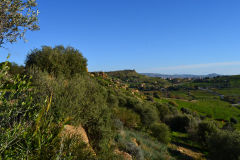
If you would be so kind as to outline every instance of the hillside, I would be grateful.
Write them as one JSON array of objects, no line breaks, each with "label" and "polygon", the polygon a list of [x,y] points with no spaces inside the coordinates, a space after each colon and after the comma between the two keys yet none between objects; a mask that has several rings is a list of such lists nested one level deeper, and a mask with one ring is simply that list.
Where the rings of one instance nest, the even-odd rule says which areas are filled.
[{"label": "hillside", "polygon": [[[141,160],[165,160],[200,159],[225,160],[230,155],[218,150],[226,150],[234,153],[230,160],[234,160],[239,154],[240,143],[238,143],[240,126],[238,122],[240,122],[239,92],[240,76],[227,76],[199,79],[164,79],[157,77],[150,77],[140,74],[133,70],[126,70],[110,72],[87,72],[86,60],[76,49],[59,46],[53,48],[44,46],[41,50],[34,50],[27,58],[27,65],[23,68],[19,66],[14,66],[18,72],[11,72],[11,66],[6,62],[1,65],[1,89],[0,101],[1,107],[1,143],[10,143],[9,147],[3,149],[2,155],[3,159],[10,156],[16,159],[26,156],[30,159],[51,159],[55,157],[88,160],[120,160],[125,159],[130,160],[134,159]],[[76,60],[75,63],[69,63],[73,56]],[[18,135],[16,143],[11,139]],[[22,151],[21,155],[13,154],[18,151]],[[58,59],[52,58],[54,54]]]},{"label": "hillside", "polygon": [[140,74],[145,75],[151,77],[158,77],[166,79],[169,78],[173,79],[174,78],[190,78],[194,79],[207,78],[211,78],[221,76],[221,75],[214,73],[206,75],[200,75],[184,74],[179,74],[169,75],[165,74],[151,73],[142,73]]},{"label": "hillside", "polygon": [[[171,104],[175,106],[180,111],[186,114],[192,115],[196,118],[198,117],[203,121],[212,121],[222,128],[229,130],[240,130],[240,125],[237,123],[240,122],[240,80],[240,76],[225,76],[209,78],[188,80],[190,79],[180,79],[162,80],[161,78],[151,77],[143,77],[149,81],[163,81],[165,85],[164,88],[160,88],[154,87],[154,89],[144,90],[140,90],[145,96],[147,100],[155,101],[163,105],[167,105]],[[187,134],[183,135],[177,129],[176,132],[172,132],[172,143],[180,145],[192,149],[198,146],[195,141],[190,140],[185,138],[190,136]],[[123,71],[118,71],[116,72],[112,72],[108,74],[115,78],[125,79],[126,77],[132,80],[130,82],[137,82],[140,76],[135,72],[128,73]],[[170,128],[174,131],[175,129],[170,126]],[[147,81],[145,81],[147,86]],[[134,87],[137,89],[139,87]]]},{"label": "hillside", "polygon": [[[201,115],[211,117],[211,119],[222,120],[226,122],[230,121],[232,119],[236,119],[240,122],[240,110],[237,108],[240,108],[240,89],[240,76],[221,76],[210,78],[188,80],[190,79],[178,79],[166,80],[159,78],[154,77],[150,77],[139,74],[133,70],[125,70],[123,71],[107,72],[106,74],[112,77],[112,78],[116,78],[123,83],[127,83],[130,88],[137,89],[144,95],[146,99],[163,103],[174,101],[179,107],[179,109],[183,108],[187,108],[195,112],[197,112]],[[237,129],[240,125],[236,125]]]},{"label": "hillside", "polygon": [[[114,1],[69,1],[7,0],[0,0],[0,141],[0,160],[240,160],[240,75],[226,76],[239,73],[240,61],[239,34],[239,9],[240,1],[218,1],[175,0],[135,1],[124,0]],[[122,70],[107,72],[89,72],[93,70],[108,70],[121,67],[133,67],[139,70],[153,70],[164,73],[194,73],[169,75],[150,73],[139,73],[134,70]],[[28,38],[31,44],[19,43],[19,39],[28,42]],[[28,37],[29,31],[39,31]],[[203,75],[195,75],[195,73],[209,73],[213,74]],[[79,49],[80,46],[86,53],[85,57]],[[63,45],[49,46],[45,43],[53,45],[59,42]],[[37,49],[33,46],[42,46]],[[223,74],[218,76],[215,72]],[[18,43],[14,48],[13,43]],[[69,45],[74,44],[76,48]]]},{"label": "hillside", "polygon": [[123,82],[130,85],[129,86],[130,88],[134,88],[142,91],[146,91],[159,90],[162,88],[164,88],[170,85],[170,83],[166,80],[158,78],[150,77],[138,73],[134,70],[124,70],[120,71],[108,72],[105,73],[111,77],[119,79]]}]

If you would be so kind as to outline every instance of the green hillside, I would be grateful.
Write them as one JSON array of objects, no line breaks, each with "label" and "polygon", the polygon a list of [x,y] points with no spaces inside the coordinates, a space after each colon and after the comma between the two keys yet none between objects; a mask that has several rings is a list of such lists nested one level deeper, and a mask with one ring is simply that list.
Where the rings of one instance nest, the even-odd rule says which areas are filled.
[{"label": "green hillside", "polygon": [[[1,155],[3,159],[10,157],[16,159],[26,156],[30,159],[50,159],[60,157],[70,159],[120,159],[156,160],[185,159],[225,159],[224,155],[218,152],[216,148],[230,151],[234,153],[233,159],[239,155],[238,148],[240,144],[238,140],[240,128],[240,108],[237,102],[240,94],[238,88],[240,76],[234,76],[210,78],[196,80],[186,79],[163,79],[141,75],[133,70],[127,70],[111,72],[87,72],[86,60],[76,49],[61,46],[51,47],[44,46],[40,49],[32,51],[27,57],[27,64],[24,68],[10,65],[8,61],[1,65],[1,93],[0,97],[1,111],[1,132],[0,137],[1,143],[11,143],[6,147],[1,147]],[[69,63],[73,56],[76,61],[73,63]],[[17,133],[17,141],[11,141]],[[15,154],[17,151],[21,151],[21,155]],[[56,54],[58,59],[52,58]],[[68,138],[67,134],[74,135]]]},{"label": "green hillside", "polygon": [[139,74],[134,70],[124,70],[120,71],[108,72],[105,73],[111,77],[119,79],[123,82],[129,84],[130,89],[131,88],[134,88],[143,91],[148,91],[159,90],[162,88],[169,86],[171,84],[167,81],[159,78],[150,77]]},{"label": "green hillside", "polygon": [[[49,46],[45,45],[39,48],[33,49],[26,53],[22,53],[27,47],[21,44],[19,49],[9,48],[8,44],[16,42],[20,39],[25,39],[25,34],[28,30],[32,31],[39,30],[39,13],[37,1],[33,0],[0,0],[0,48],[12,53],[23,55],[27,54],[24,66],[20,66],[13,62],[9,62],[9,55],[0,65],[0,160],[240,160],[240,75],[232,76],[218,76],[214,74],[207,75],[213,78],[190,75],[174,76],[163,75],[166,79],[155,77],[149,77],[138,73],[134,70],[124,70],[108,72],[88,72],[88,61],[78,49],[65,45]],[[179,32],[186,26],[194,30],[194,25],[186,25],[181,10],[191,12],[183,6],[189,7],[186,2],[182,2],[181,9],[174,9],[180,5],[166,4],[177,11],[165,16],[158,16],[160,10],[156,3],[152,4],[132,2],[128,4],[98,2],[100,4],[77,2],[82,5],[77,5],[59,1],[53,5],[46,5],[44,9],[45,2],[41,2],[41,8],[52,12],[59,11],[56,15],[46,16],[51,12],[45,12],[41,18],[50,17],[49,21],[41,19],[47,27],[51,23],[58,27],[43,29],[32,46],[39,45],[39,41],[56,43],[60,41],[70,44],[78,41],[85,45],[94,47],[88,55],[93,63],[112,60],[112,64],[117,65],[109,53],[105,54],[102,49],[111,46],[108,50],[112,52],[116,47],[124,49],[113,54],[121,54],[118,58],[125,61],[129,64],[133,61],[145,60],[145,56],[135,57],[143,48],[138,48],[139,44],[153,41],[162,42],[153,37],[145,40],[152,25],[163,30],[165,25],[154,25],[141,21],[150,17],[152,22],[162,23],[166,19],[166,28],[181,33],[189,39],[189,35],[184,32]],[[182,46],[186,48],[186,39],[179,43],[171,43],[180,39],[174,32],[173,36],[164,36],[163,45],[167,39],[171,44],[161,49],[169,56],[158,55],[162,62],[157,59],[147,67],[155,66],[161,63],[173,65],[183,64],[179,67],[162,66],[162,69],[186,70],[222,66],[234,66],[239,63],[233,62],[201,64],[184,64],[192,58],[180,54],[192,53],[191,47],[183,53]],[[148,55],[157,49],[154,44],[144,46]],[[177,18],[181,27],[175,30],[172,24],[177,22],[168,18],[169,15]],[[197,17],[190,14],[190,18],[200,20],[209,13],[201,10],[201,16]],[[146,8],[160,19],[156,21],[154,17],[144,13]],[[138,34],[141,41],[130,39]],[[165,62],[176,56],[180,58],[170,62]],[[127,55],[135,49],[135,56]],[[129,52],[125,52],[131,45],[133,50]],[[21,57],[15,57],[22,64]],[[167,51],[168,46],[175,50]],[[96,32],[94,28],[98,28],[100,32]],[[161,13],[167,13],[168,8]],[[214,23],[217,21],[210,16]],[[98,39],[92,41],[93,36]],[[83,11],[83,15],[77,11]],[[71,34],[65,34],[64,30]],[[153,29],[151,33],[157,33]],[[47,36],[54,38],[49,40]],[[138,30],[139,34],[133,30]],[[147,33],[144,27],[148,29]]]}]

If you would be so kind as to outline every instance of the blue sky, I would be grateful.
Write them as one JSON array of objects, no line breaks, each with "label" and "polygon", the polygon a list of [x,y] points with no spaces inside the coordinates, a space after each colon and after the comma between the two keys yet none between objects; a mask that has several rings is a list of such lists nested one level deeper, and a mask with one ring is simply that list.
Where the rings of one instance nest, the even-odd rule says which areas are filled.
[{"label": "blue sky", "polygon": [[149,72],[171,74],[180,74],[184,73],[197,74],[219,73],[220,74],[240,74],[240,0],[66,0],[38,0],[40,13],[39,17],[40,23],[40,31],[32,32],[27,32],[26,37],[29,42],[25,43],[22,40],[17,43],[4,45],[8,49],[0,49],[0,61],[4,61],[8,53],[11,53],[10,61],[14,61],[20,64],[24,64],[25,58],[28,52],[35,48],[39,48],[43,45],[55,46],[56,45],[72,46],[80,50],[88,60],[88,66],[90,71],[103,71],[127,69],[135,69],[139,72]]}]

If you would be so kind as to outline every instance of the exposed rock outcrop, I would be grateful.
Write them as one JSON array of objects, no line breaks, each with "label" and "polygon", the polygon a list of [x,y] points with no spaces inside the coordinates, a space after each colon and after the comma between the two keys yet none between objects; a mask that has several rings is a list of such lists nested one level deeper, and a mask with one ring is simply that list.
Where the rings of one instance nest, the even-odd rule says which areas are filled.
[{"label": "exposed rock outcrop", "polygon": [[129,154],[125,152],[121,151],[117,149],[113,152],[116,152],[114,153],[121,156],[125,159],[123,160],[133,160],[132,156]]},{"label": "exposed rock outcrop", "polygon": [[93,155],[96,155],[95,151],[92,148],[89,143],[89,140],[86,132],[82,126],[80,125],[76,127],[69,125],[65,125],[64,128],[63,132],[63,136],[71,136],[69,137],[75,136],[79,136],[83,142],[87,145],[87,149],[91,150],[89,151],[92,152]]}]

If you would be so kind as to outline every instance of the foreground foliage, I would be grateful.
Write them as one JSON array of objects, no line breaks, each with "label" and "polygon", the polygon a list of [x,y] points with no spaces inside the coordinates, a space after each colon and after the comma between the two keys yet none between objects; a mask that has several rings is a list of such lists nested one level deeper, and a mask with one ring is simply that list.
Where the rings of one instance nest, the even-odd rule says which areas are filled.
[{"label": "foreground foliage", "polygon": [[1,0],[0,3],[1,8],[0,15],[1,22],[0,25],[0,47],[4,44],[8,42],[12,43],[13,42],[17,41],[18,38],[24,38],[24,35],[27,30],[35,30],[39,29],[38,22],[38,11],[36,8],[37,4],[35,0]]},{"label": "foreground foliage", "polygon": [[[189,155],[179,155],[178,148],[187,147],[183,150],[196,149],[199,157],[203,157],[203,152],[209,159],[225,159],[234,160],[239,158],[239,131],[237,131],[238,119],[233,117],[229,118],[230,121],[217,121],[210,115],[205,115],[203,111],[210,112],[209,106],[201,107],[208,102],[217,101],[226,104],[220,99],[213,99],[217,96],[206,95],[213,101],[208,101],[204,91],[198,91],[194,86],[192,92],[181,93],[186,99],[167,98],[170,94],[162,94],[166,89],[157,90],[157,87],[139,90],[132,85],[136,79],[137,87],[142,86],[142,79],[147,85],[149,78],[151,80],[147,86],[151,84],[156,85],[160,80],[156,83],[149,77],[136,76],[137,72],[127,71],[128,75],[121,79],[109,76],[103,72],[87,73],[86,59],[76,50],[70,47],[57,46],[53,48],[49,47],[34,50],[27,58],[27,64],[23,71],[17,72],[23,69],[6,62],[0,65],[0,93],[0,155],[2,159],[85,159],[94,160],[123,159],[127,156],[137,160],[150,159],[171,159],[185,157],[189,158]],[[88,141],[84,141],[80,134],[67,137],[62,135],[66,124],[70,126],[82,126]],[[238,115],[237,108],[227,108],[216,104],[215,109],[223,108],[229,111],[235,110]],[[176,86],[170,86],[171,94],[180,93],[176,90]],[[109,74],[120,76],[125,72],[118,73],[113,72]],[[125,84],[129,75],[131,80],[129,84]],[[219,111],[215,110],[213,116],[219,115]],[[16,68],[11,71],[11,66]]]}]

